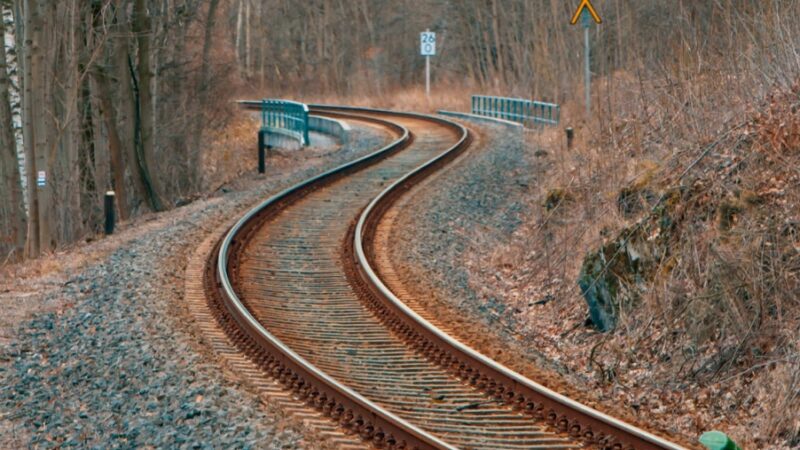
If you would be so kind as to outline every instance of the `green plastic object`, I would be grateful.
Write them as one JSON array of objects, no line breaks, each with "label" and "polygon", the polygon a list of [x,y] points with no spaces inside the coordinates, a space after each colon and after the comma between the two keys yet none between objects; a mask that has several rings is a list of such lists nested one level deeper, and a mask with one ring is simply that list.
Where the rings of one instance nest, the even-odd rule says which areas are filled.
[{"label": "green plastic object", "polygon": [[717,431],[710,431],[702,434],[699,440],[699,442],[710,450],[741,450],[741,448],[735,443],[724,433]]}]

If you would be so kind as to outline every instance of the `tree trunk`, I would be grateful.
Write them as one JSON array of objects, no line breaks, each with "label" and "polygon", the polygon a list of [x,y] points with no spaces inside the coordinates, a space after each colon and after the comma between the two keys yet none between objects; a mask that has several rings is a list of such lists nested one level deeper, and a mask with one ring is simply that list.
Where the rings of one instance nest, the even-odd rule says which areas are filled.
[{"label": "tree trunk", "polygon": [[39,208],[39,252],[49,252],[55,248],[53,229],[54,206],[53,197],[53,173],[49,158],[49,145],[48,114],[45,108],[47,101],[47,94],[50,90],[47,85],[46,52],[45,40],[48,27],[46,10],[48,5],[46,0],[39,0],[38,5],[31,4],[30,14],[32,18],[32,43],[31,47],[32,65],[31,89],[32,99],[32,119],[34,152],[38,174],[43,174],[45,179],[44,186],[36,186]]},{"label": "tree trunk", "polygon": [[498,14],[498,4],[497,0],[492,0],[492,8],[491,21],[493,48],[494,48],[497,73],[494,80],[496,88],[499,81],[504,87],[507,85],[506,81],[505,58],[505,50],[502,42],[499,36],[500,30],[499,31],[500,25]]},{"label": "tree trunk", "polygon": [[[84,122],[86,129],[85,133],[90,135],[90,152],[83,152],[87,155],[80,162],[85,165],[85,173],[90,167],[93,172],[90,184],[87,176],[86,189],[94,193],[94,203],[98,212],[103,210],[105,191],[111,189],[116,190],[112,181],[112,168],[108,132],[105,125],[105,112],[100,98],[97,78],[93,75],[88,83],[88,88],[84,92],[83,100],[86,107]],[[94,219],[100,217],[96,214],[89,214]]]},{"label": "tree trunk", "polygon": [[134,90],[138,92],[138,127],[140,135],[141,154],[140,163],[152,208],[156,211],[162,211],[164,207],[159,196],[161,191],[157,178],[150,170],[155,159],[155,151],[153,143],[154,133],[153,101],[152,94],[152,71],[150,65],[150,57],[151,25],[145,0],[135,0],[134,6],[133,31],[137,37],[138,49],[138,64],[137,68],[138,82]]},{"label": "tree trunk", "polygon": [[[70,0],[57,3],[49,2],[48,16],[53,22],[48,33],[51,51],[49,55],[48,65],[55,68],[55,78],[60,80],[61,89],[55,89],[49,98],[60,99],[63,105],[59,115],[61,119],[47,128],[54,130],[48,140],[48,166],[52,167],[53,175],[48,183],[53,194],[56,215],[53,224],[54,243],[75,241],[84,234],[88,211],[84,211],[82,193],[90,191],[81,183],[82,175],[82,154],[89,159],[91,150],[89,135],[83,132],[86,124],[86,113],[91,114],[83,73],[88,62],[88,57],[85,53],[85,27],[77,25],[81,22],[80,12],[81,8],[76,0]],[[88,175],[93,175],[94,167],[86,167]]]},{"label": "tree trunk", "polygon": [[8,73],[5,46],[5,25],[2,16],[2,8],[0,8],[0,171],[2,192],[0,192],[0,231],[3,235],[8,237],[8,241],[0,240],[0,263],[6,260],[10,254],[15,260],[19,259],[24,251],[25,239],[25,212],[16,142],[13,127],[13,122],[9,92],[11,83]]},{"label": "tree trunk", "polygon": [[23,85],[23,137],[26,168],[29,214],[26,247],[26,256],[34,258],[40,255],[40,236],[39,199],[36,181],[37,171],[34,144],[35,133],[33,119],[34,92],[33,87],[33,61],[34,21],[37,9],[36,0],[24,0],[22,16],[24,20],[24,30],[23,67],[21,80]]},{"label": "tree trunk", "polygon": [[[99,107],[98,116],[102,117],[104,122],[108,140],[108,148],[113,179],[114,190],[116,195],[121,219],[126,221],[130,216],[130,208],[125,181],[125,167],[121,143],[117,128],[116,114],[111,97],[109,82],[104,68],[98,67],[93,73],[99,101]],[[133,165],[134,171],[134,178],[138,173]]]},{"label": "tree trunk", "polygon": [[199,87],[201,99],[200,105],[202,109],[206,106],[210,84],[210,56],[213,40],[216,16],[219,0],[210,0],[209,4],[204,37],[201,72]]},{"label": "tree trunk", "polygon": [[[100,62],[90,69],[91,79],[89,86],[89,96],[91,100],[93,135],[94,139],[96,175],[97,183],[96,192],[99,200],[104,201],[107,179],[111,178],[117,201],[117,206],[121,220],[128,220],[130,212],[125,181],[125,169],[115,116],[115,111],[110,96],[110,89],[105,65],[106,61],[105,51]],[[92,5],[91,15],[93,33],[104,29],[103,18],[103,12],[100,4],[96,3]],[[92,47],[106,44],[103,42],[96,42],[92,41]],[[106,173],[110,169],[110,176]]]},{"label": "tree trunk", "polygon": [[[109,110],[106,119],[107,125],[112,119],[115,132],[109,131],[110,139],[112,134],[118,135],[121,153],[124,157],[125,164],[129,170],[133,187],[127,209],[132,210],[143,203],[149,207],[152,203],[149,198],[148,191],[145,185],[146,176],[139,162],[136,116],[137,100],[133,88],[134,83],[133,74],[130,68],[130,49],[127,34],[130,30],[122,24],[126,23],[124,8],[118,6],[115,10],[115,28],[119,37],[115,38],[117,44],[112,46],[113,56],[110,63],[114,70],[111,76],[117,79],[116,89],[119,108]],[[105,96],[109,106],[114,106],[111,99],[112,91],[109,77],[105,77],[105,82],[108,89]],[[118,199],[121,206],[123,199]]]},{"label": "tree trunk", "polygon": [[237,0],[237,18],[236,25],[235,42],[237,62],[237,66],[240,70],[240,74],[244,75],[244,71],[242,62],[243,60],[242,40],[243,26],[243,0]]},{"label": "tree trunk", "polygon": [[247,79],[249,80],[251,76],[251,29],[252,25],[250,20],[250,16],[251,0],[245,0],[245,45],[245,71]]}]

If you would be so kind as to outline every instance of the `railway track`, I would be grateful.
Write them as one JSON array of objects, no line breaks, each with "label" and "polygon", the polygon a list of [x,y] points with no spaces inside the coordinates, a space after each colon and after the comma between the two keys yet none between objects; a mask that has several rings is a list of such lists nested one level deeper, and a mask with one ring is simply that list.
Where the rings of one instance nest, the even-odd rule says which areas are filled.
[{"label": "railway track", "polygon": [[494,362],[446,335],[404,304],[383,283],[375,268],[374,235],[383,214],[408,188],[464,151],[471,143],[470,133],[459,124],[434,117],[380,111],[318,106],[312,112],[382,126],[395,136],[392,143],[369,155],[293,187],[269,199],[242,217],[216,246],[203,274],[209,308],[232,341],[270,377],[274,378],[309,405],[376,447],[399,449],[421,448],[551,449],[592,448],[627,449],[677,449],[681,447],[565,398]]}]

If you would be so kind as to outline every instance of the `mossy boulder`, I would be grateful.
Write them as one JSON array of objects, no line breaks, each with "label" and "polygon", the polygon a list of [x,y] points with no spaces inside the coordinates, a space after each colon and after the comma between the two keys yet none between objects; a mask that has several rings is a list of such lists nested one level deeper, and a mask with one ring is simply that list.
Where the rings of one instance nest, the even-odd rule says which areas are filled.
[{"label": "mossy boulder", "polygon": [[583,296],[588,305],[590,318],[594,326],[600,331],[604,332],[612,330],[615,326],[618,314],[618,293],[620,289],[620,281],[612,272],[605,270],[609,257],[614,257],[615,253],[612,248],[603,247],[600,251],[588,255],[584,260],[578,282]]},{"label": "mossy boulder", "polygon": [[616,325],[621,310],[634,306],[636,300],[644,285],[655,277],[659,267],[666,270],[672,267],[669,263],[670,242],[676,223],[669,214],[671,202],[665,201],[655,209],[651,215],[634,225],[619,232],[614,239],[608,241],[597,251],[589,253],[584,259],[578,280],[578,284],[589,309],[589,316],[594,326],[599,330],[604,332],[612,330]]},{"label": "mossy boulder", "polygon": [[634,287],[646,277],[648,263],[642,258],[650,253],[647,248],[643,248],[640,231],[636,229],[626,229],[617,239],[606,244],[597,251],[588,254],[584,260],[578,281],[579,286],[589,308],[590,319],[597,329],[604,332],[612,330],[616,324],[620,309],[626,307],[635,300],[636,294]]}]

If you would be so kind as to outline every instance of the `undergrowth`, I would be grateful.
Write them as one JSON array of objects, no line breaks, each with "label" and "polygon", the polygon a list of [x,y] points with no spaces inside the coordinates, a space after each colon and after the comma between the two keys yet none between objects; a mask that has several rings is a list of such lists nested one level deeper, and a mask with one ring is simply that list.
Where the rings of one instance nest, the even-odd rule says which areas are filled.
[{"label": "undergrowth", "polygon": [[[539,160],[540,192],[531,202],[532,216],[508,245],[498,247],[491,264],[474,278],[476,289],[501,293],[528,318],[527,337],[537,343],[546,342],[558,357],[587,362],[585,366],[573,365],[575,372],[590,374],[609,395],[622,398],[639,414],[664,427],[692,435],[716,426],[733,433],[742,442],[754,448],[795,446],[800,440],[800,356],[797,345],[800,334],[800,188],[800,86],[775,86],[762,99],[731,96],[704,79],[662,84],[655,80],[642,81],[623,72],[606,81],[615,116],[594,119],[579,126],[576,148],[567,152],[560,129],[530,136],[531,157]],[[588,273],[589,283],[606,285],[615,299],[616,327],[601,335],[586,326],[587,310],[577,283],[583,265],[596,251],[603,251],[602,263]],[[557,335],[541,336],[545,325],[561,323]],[[567,106],[568,121],[581,115]]]}]

